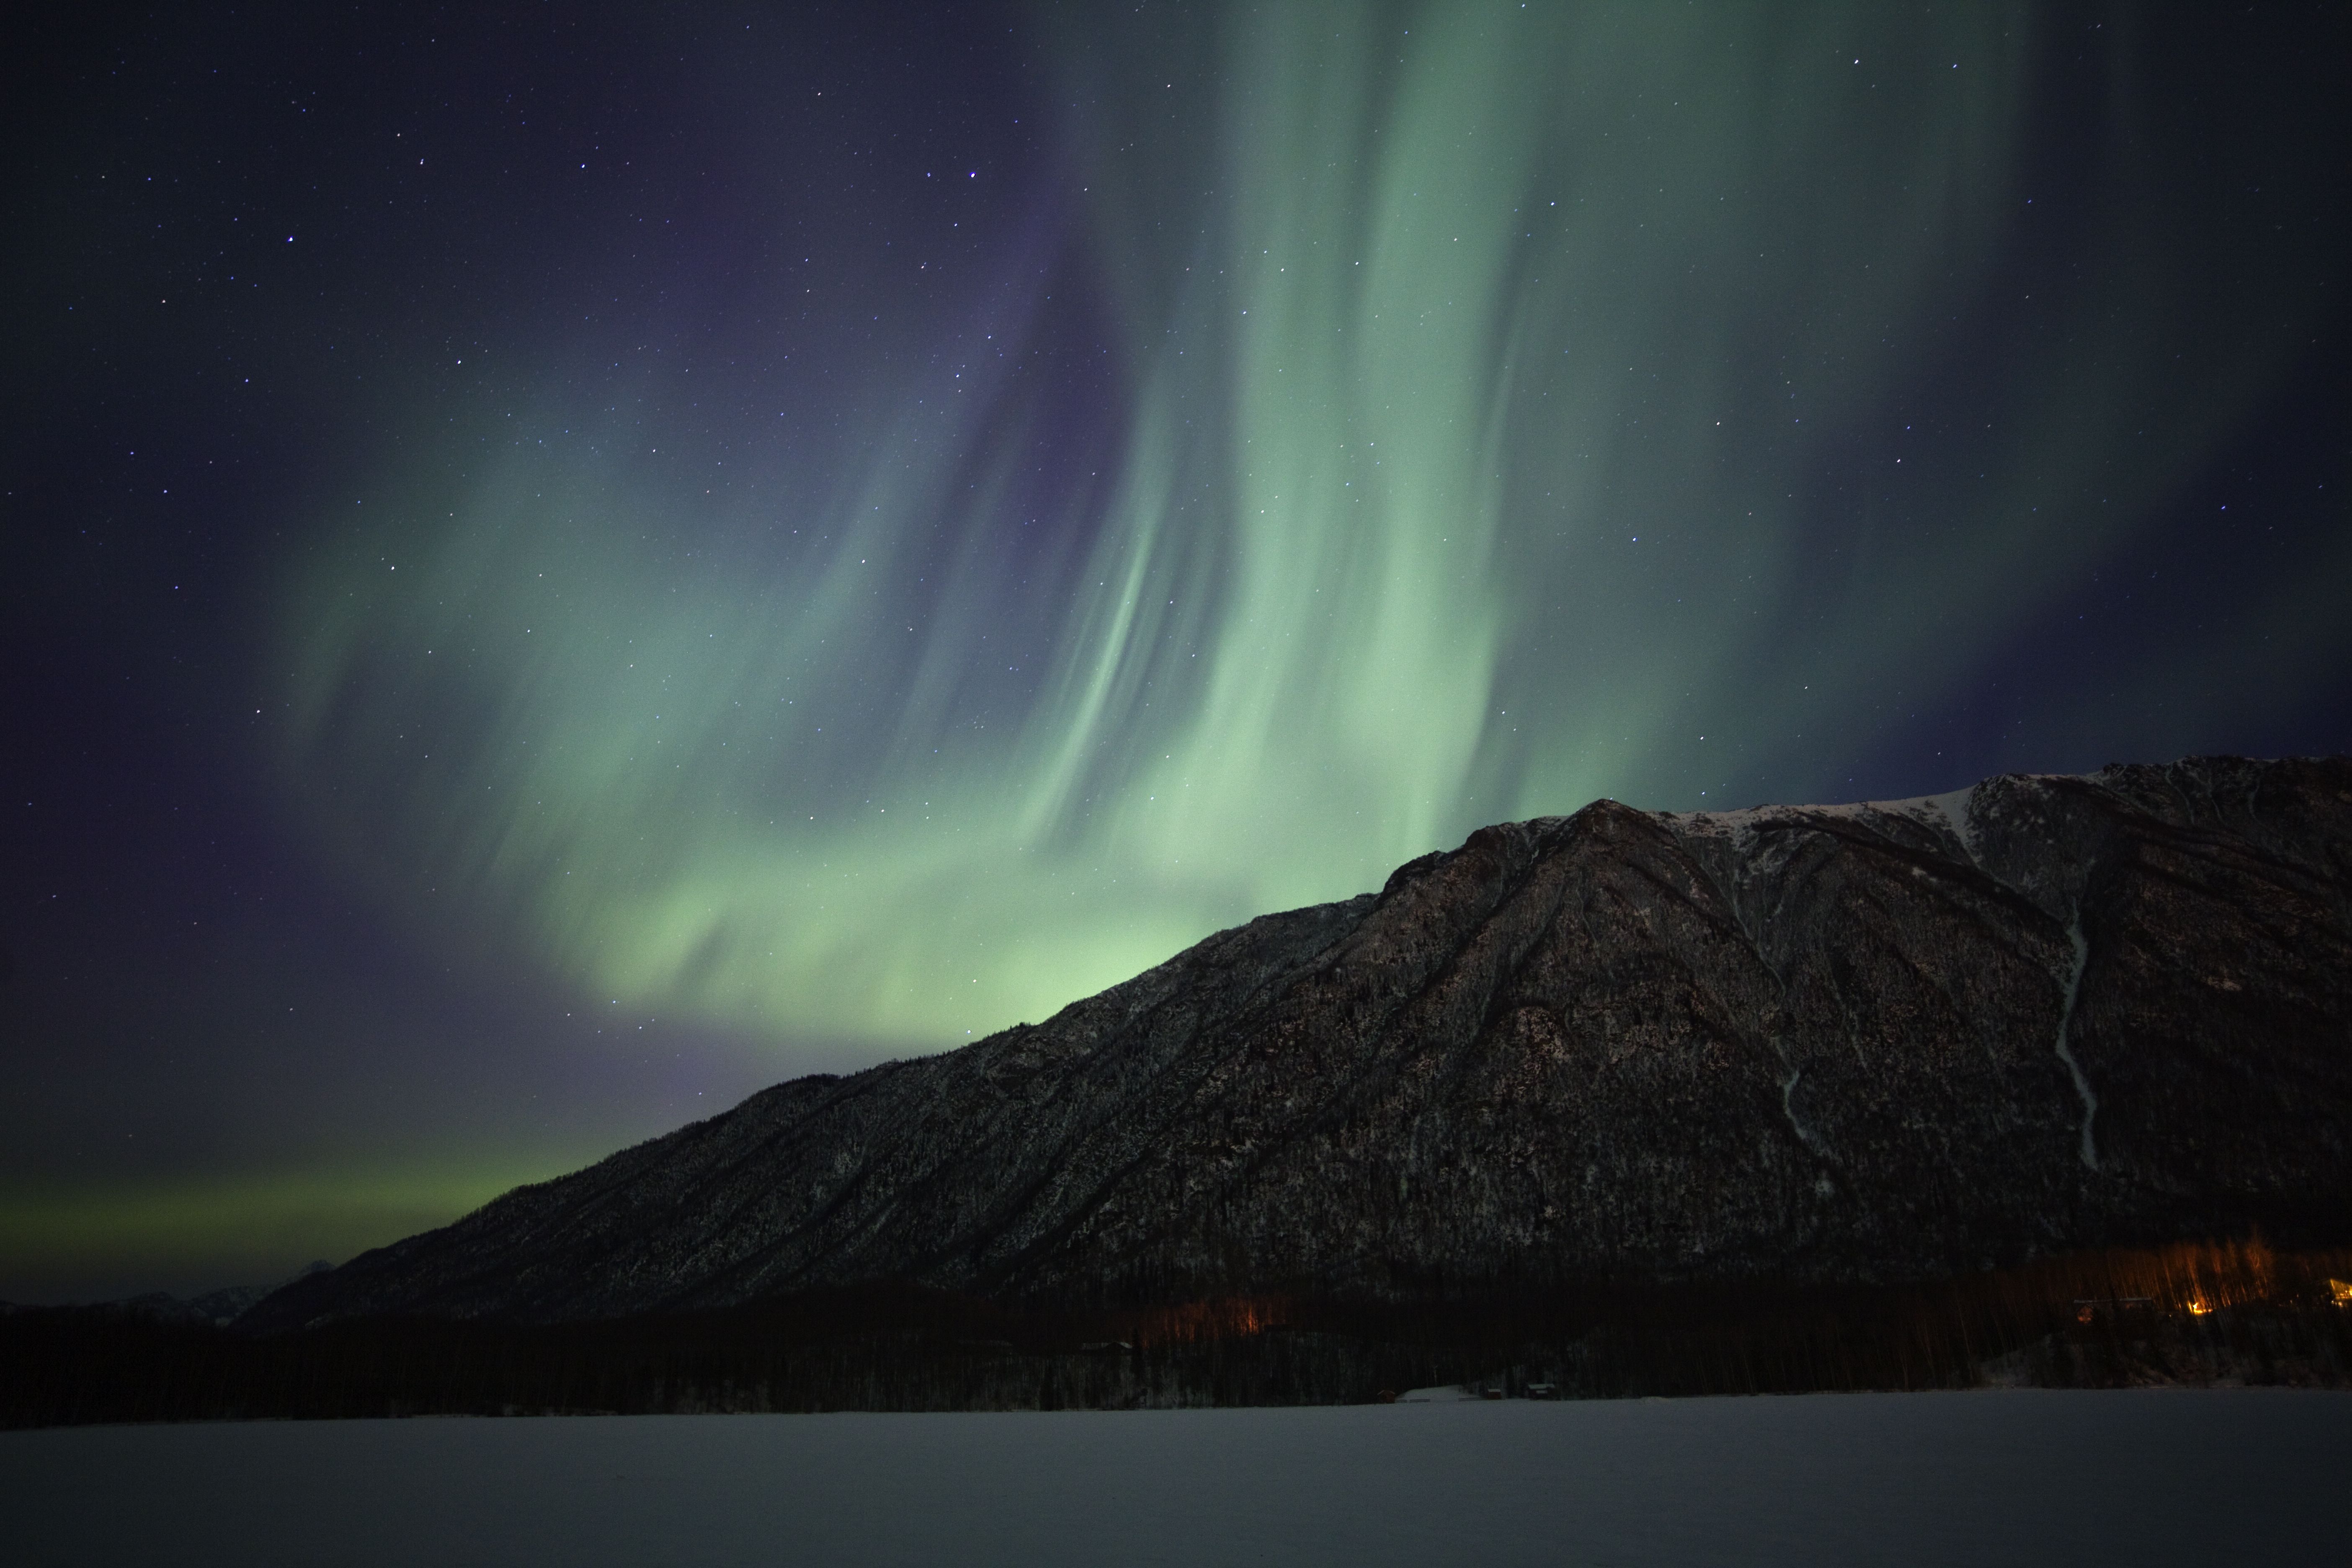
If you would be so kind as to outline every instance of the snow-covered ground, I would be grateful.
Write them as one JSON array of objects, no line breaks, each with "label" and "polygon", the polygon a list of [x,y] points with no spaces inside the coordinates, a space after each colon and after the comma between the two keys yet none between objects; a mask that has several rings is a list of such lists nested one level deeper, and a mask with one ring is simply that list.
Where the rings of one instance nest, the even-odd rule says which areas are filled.
[{"label": "snow-covered ground", "polygon": [[67,1429],[0,1434],[0,1558],[11,1564],[709,1564],[1722,1563],[2340,1563],[2352,1530],[2352,1394],[2255,1391],[2021,1392],[1551,1404],[1483,1401],[1332,1408],[1018,1415],[869,1415],[293,1423]]}]

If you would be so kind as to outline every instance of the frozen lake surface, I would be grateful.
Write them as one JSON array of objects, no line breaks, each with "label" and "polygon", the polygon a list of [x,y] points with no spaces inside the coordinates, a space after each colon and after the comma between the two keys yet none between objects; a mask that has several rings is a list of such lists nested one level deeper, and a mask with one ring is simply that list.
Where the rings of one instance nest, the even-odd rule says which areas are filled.
[{"label": "frozen lake surface", "polygon": [[462,1419],[79,1428],[0,1434],[0,1556],[12,1564],[650,1564],[1557,1563],[1666,1564],[2343,1562],[2352,1551],[2352,1394],[2171,1390],[2104,1393],[2014,1392],[1553,1404],[1506,1403],[1126,1413]]}]

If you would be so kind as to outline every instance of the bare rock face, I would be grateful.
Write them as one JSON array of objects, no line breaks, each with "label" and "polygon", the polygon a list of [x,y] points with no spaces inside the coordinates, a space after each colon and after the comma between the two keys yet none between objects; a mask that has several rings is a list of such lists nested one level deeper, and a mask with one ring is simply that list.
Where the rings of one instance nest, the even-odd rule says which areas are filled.
[{"label": "bare rock face", "polygon": [[1302,1290],[1382,1299],[1585,1280],[1915,1279],[2081,1247],[2244,1233],[2251,1226],[2337,1244],[2352,1237],[2352,762],[2221,759],[2109,768],[2092,777],[2003,776],[1948,796],[1871,805],[1668,816],[1601,801],[1570,816],[1494,826],[1397,870],[1381,894],[1256,919],[1053,1017],[938,1057],[782,1084],[717,1116],[281,1290],[243,1320],[257,1329],[393,1312],[550,1321],[737,1303],[813,1286],[894,1279],[1008,1299],[1139,1305],[1229,1291]]}]

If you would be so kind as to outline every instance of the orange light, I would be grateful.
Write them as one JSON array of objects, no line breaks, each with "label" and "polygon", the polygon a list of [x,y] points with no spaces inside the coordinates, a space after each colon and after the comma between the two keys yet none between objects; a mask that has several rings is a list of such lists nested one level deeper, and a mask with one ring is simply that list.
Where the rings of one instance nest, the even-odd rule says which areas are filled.
[{"label": "orange light", "polygon": [[2188,1304],[2188,1310],[2193,1315],[2200,1316],[2209,1314],[2213,1310],[2212,1307],[2200,1298],[2191,1300]]}]

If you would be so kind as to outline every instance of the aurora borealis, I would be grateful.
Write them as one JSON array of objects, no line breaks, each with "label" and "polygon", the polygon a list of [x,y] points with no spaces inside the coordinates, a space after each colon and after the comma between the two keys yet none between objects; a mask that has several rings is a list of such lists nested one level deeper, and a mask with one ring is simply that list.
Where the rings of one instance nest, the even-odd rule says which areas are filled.
[{"label": "aurora borealis", "polygon": [[19,110],[7,472],[13,812],[1,1058],[16,1081],[0,1175],[0,1297],[219,1283],[381,1242],[793,1075],[940,1048],[1055,1010],[1257,912],[1352,894],[1485,822],[1570,811],[1601,795],[1668,810],[1935,793],[1999,770],[2066,771],[2202,752],[2341,752],[2352,715],[2352,534],[2345,527],[2343,20],[2326,9],[1468,5],[926,8],[785,20],[754,9],[137,18],[54,37],[54,68]]}]

